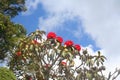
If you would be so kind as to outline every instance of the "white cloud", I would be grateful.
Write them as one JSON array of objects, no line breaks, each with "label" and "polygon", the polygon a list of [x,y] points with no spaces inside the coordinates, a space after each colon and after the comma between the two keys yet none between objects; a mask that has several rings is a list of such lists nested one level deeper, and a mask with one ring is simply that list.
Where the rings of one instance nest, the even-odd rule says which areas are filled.
[{"label": "white cloud", "polygon": [[29,15],[33,13],[33,11],[37,9],[38,5],[40,2],[40,0],[26,0],[25,4],[26,2],[27,11],[22,13],[24,15]]},{"label": "white cloud", "polygon": [[[39,23],[40,29],[44,29],[43,28],[47,30],[49,29],[50,30],[56,28],[58,28],[59,30],[60,25],[65,21],[69,19],[74,19],[74,17],[78,17],[82,23],[83,26],[86,32],[89,33],[96,42],[97,45],[104,49],[105,54],[108,59],[107,63],[105,64],[107,65],[109,70],[114,70],[115,67],[119,67],[120,65],[120,53],[119,55],[120,50],[119,46],[120,44],[120,40],[119,36],[120,32],[120,1],[118,0],[45,0],[40,2],[42,3],[44,9],[45,9],[48,14],[48,17],[45,18],[41,17],[39,21],[40,21]],[[77,34],[78,36],[78,33],[74,33]],[[79,27],[78,25],[77,27]]]},{"label": "white cloud", "polygon": [[[49,16],[49,17],[45,19],[41,17],[39,19],[40,24],[39,22],[40,28],[42,30],[49,31],[54,30],[64,22],[65,21],[60,19],[62,18],[59,16]],[[46,28],[47,28],[47,29],[46,30]]]},{"label": "white cloud", "polygon": [[47,18],[41,17],[39,19],[39,25],[40,29],[47,31],[54,30],[58,29],[59,26],[59,28],[63,26],[60,26],[66,21],[69,19],[69,20],[73,20],[74,18],[74,16],[71,16],[72,14],[68,12],[64,12],[62,13],[58,14],[60,13],[56,14],[51,14],[46,17]]}]

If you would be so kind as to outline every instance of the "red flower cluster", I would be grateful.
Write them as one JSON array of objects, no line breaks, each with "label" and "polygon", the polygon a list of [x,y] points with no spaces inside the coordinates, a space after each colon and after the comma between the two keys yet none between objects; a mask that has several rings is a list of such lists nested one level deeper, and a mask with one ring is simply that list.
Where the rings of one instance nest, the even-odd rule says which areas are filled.
[{"label": "red flower cluster", "polygon": [[59,42],[62,43],[63,42],[63,38],[59,36],[56,37],[56,34],[53,32],[49,32],[47,35],[47,39],[55,39]]},{"label": "red flower cluster", "polygon": [[49,32],[47,36],[47,39],[51,39],[54,38],[52,39],[56,38],[56,34],[53,32]]},{"label": "red flower cluster", "polygon": [[[59,36],[55,36],[57,35],[53,32],[49,32],[47,35],[47,39],[55,39],[59,42],[62,43],[63,42],[63,38]],[[68,40],[63,44],[66,45],[68,47],[73,46],[73,44],[74,44],[73,41],[69,40]],[[81,50],[81,46],[77,44],[75,45],[74,46],[74,48],[79,51]],[[36,43],[35,41],[34,43]]]},{"label": "red flower cluster", "polygon": [[16,54],[18,56],[20,56],[22,54],[19,50]]},{"label": "red flower cluster", "polygon": [[72,46],[74,44],[73,41],[69,40],[65,42],[64,45],[66,45],[68,48],[68,46]]},{"label": "red flower cluster", "polygon": [[75,44],[77,45],[74,45],[74,48],[79,51],[81,50],[81,46],[79,44]]},{"label": "red flower cluster", "polygon": [[61,43],[63,42],[63,38],[59,36],[55,38],[57,39],[56,40]]}]

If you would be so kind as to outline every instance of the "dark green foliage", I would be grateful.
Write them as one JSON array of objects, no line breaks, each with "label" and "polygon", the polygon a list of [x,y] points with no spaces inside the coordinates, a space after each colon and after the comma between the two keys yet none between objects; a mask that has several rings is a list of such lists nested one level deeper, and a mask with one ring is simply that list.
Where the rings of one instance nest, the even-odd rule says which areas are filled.
[{"label": "dark green foliage", "polygon": [[19,40],[21,38],[25,36],[26,35],[26,31],[22,25],[13,23],[14,22],[11,22],[9,17],[8,16],[4,16],[4,15],[0,13],[0,60],[2,60],[8,55],[5,53],[9,52],[10,54],[12,49],[13,51],[13,49]]},{"label": "dark green foliage", "polygon": [[16,16],[16,14],[17,16],[19,12],[26,11],[25,2],[25,0],[0,0],[0,13],[5,14],[3,15],[8,15],[12,17]]},{"label": "dark green foliage", "polygon": [[8,55],[5,53],[9,52],[7,53],[12,53],[12,51],[11,51],[15,46],[19,39],[25,35],[26,35],[26,31],[22,25],[18,24],[16,24],[10,21],[11,17],[16,17],[14,16],[18,15],[19,12],[26,11],[25,2],[25,0],[0,0],[0,61],[3,60],[4,60],[4,58]]},{"label": "dark green foliage", "polygon": [[16,80],[16,78],[13,72],[10,70],[4,67],[0,67],[0,80]]}]

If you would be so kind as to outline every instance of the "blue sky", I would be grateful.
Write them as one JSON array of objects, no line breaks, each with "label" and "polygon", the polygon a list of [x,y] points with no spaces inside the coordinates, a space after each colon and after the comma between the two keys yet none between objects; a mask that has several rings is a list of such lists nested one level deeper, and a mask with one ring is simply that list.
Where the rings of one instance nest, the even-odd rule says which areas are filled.
[{"label": "blue sky", "polygon": [[80,44],[84,47],[86,48],[93,53],[96,53],[97,50],[100,50],[107,58],[108,59],[105,64],[106,64],[108,71],[113,71],[115,67],[119,67],[120,68],[120,44],[120,40],[119,36],[120,32],[120,0],[27,0],[26,3],[26,5],[28,9],[28,11],[24,13],[22,13],[13,19],[14,22],[24,25],[28,32],[29,33],[34,31],[37,29],[43,30],[47,32],[52,31],[56,32],[58,34],[57,35],[61,36],[66,40],[70,39],[74,41],[74,43],[76,43]]},{"label": "blue sky", "polygon": [[[95,42],[89,34],[85,32],[83,27],[82,24],[81,20],[77,19],[77,17],[73,19],[68,19],[61,23],[61,25],[56,25],[63,28],[57,28],[57,27],[54,29],[48,30],[42,29],[47,33],[51,31],[55,32],[58,35],[63,37],[64,39],[64,41],[69,40],[73,40],[75,44],[76,43],[79,44],[85,47],[85,46],[90,45],[94,46],[91,48],[95,51],[99,50],[100,48],[100,46],[97,46]],[[38,26],[39,22],[39,17],[43,17],[45,18],[50,14],[46,14],[48,13],[43,9],[42,4],[39,4],[36,10],[32,10],[34,11],[30,10],[33,12],[20,13],[19,15],[12,19],[13,22],[21,24],[26,28],[28,34],[36,30],[36,29],[40,29],[41,26]],[[76,31],[78,27],[79,25],[80,31],[75,35],[73,35]],[[64,27],[67,26],[67,28]]]},{"label": "blue sky", "polygon": [[[69,29],[64,29],[64,28],[57,30],[50,30],[50,31],[54,31],[57,35],[62,36],[64,39],[64,41],[69,40],[73,40],[74,42],[75,43],[83,45],[81,46],[86,46],[90,44],[94,47],[93,48],[95,51],[100,49],[100,47],[98,47],[95,43],[95,42],[91,37],[89,34],[85,33],[83,27],[82,28],[82,23],[78,23],[77,20],[77,19],[73,20],[67,20],[61,25],[62,27],[67,26],[68,28]],[[25,16],[21,14],[16,17],[12,19],[13,22],[22,24],[26,29],[28,34],[31,32],[36,31],[34,30],[39,29],[38,24],[38,18],[40,18],[36,16],[46,16],[45,13],[46,12],[42,12],[42,13],[41,12],[42,10],[40,7],[39,9],[35,11],[36,12],[30,15]],[[76,31],[74,30],[77,30],[77,26],[80,24],[81,31],[78,33],[81,34],[77,37],[72,34]],[[41,13],[42,14],[39,14],[37,13]],[[48,32],[49,32],[49,31],[45,31]],[[73,33],[72,31],[73,29]]]}]

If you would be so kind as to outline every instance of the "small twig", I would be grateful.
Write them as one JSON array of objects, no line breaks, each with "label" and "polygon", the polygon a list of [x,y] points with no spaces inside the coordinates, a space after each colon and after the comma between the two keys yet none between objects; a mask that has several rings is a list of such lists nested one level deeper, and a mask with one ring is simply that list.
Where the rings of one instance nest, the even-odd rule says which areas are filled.
[{"label": "small twig", "polygon": [[78,67],[76,67],[74,72],[80,67],[83,65],[83,61]]},{"label": "small twig", "polygon": [[51,69],[51,68],[55,63],[62,54],[62,49],[60,53],[58,56],[51,65],[49,69]]}]

